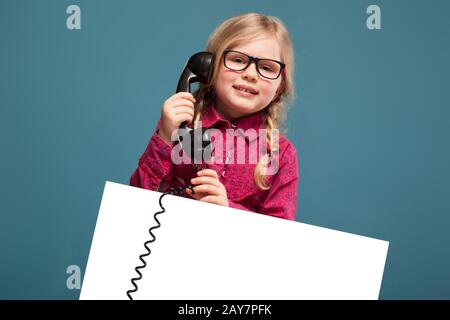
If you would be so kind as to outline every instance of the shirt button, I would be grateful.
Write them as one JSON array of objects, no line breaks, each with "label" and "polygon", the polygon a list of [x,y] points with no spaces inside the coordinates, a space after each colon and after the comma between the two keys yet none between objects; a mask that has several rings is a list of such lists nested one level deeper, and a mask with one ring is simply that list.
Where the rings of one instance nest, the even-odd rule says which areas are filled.
[{"label": "shirt button", "polygon": [[225,177],[225,172],[227,171],[224,170],[221,175],[223,177]]}]

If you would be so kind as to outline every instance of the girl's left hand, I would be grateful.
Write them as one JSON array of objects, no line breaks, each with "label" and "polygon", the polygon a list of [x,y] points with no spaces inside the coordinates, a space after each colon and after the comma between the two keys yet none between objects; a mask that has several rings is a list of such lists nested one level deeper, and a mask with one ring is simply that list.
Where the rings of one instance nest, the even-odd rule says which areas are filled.
[{"label": "girl's left hand", "polygon": [[186,193],[195,199],[205,202],[226,206],[229,206],[226,189],[225,189],[224,185],[220,182],[216,171],[211,169],[205,169],[197,172],[198,177],[191,179],[191,184],[196,185],[194,188],[195,194],[190,189],[186,188]]}]

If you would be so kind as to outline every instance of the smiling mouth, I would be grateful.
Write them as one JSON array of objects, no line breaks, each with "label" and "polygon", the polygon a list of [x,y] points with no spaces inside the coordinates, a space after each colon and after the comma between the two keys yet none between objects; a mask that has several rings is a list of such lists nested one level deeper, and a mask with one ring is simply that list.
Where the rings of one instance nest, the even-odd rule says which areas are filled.
[{"label": "smiling mouth", "polygon": [[244,92],[255,95],[258,93],[238,86],[233,86],[233,88],[239,91]]}]

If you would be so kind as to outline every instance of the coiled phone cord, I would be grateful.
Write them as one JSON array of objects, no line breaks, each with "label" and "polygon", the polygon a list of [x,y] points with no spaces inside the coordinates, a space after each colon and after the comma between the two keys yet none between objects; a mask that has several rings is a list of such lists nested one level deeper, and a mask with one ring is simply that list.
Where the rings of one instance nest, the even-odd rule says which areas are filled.
[{"label": "coiled phone cord", "polygon": [[[127,293],[129,300],[133,300],[131,293],[137,292],[138,288],[136,282],[142,279],[142,274],[140,270],[144,268],[147,266],[147,262],[143,259],[151,254],[151,249],[147,246],[152,243],[157,239],[153,233],[153,230],[158,229],[161,225],[157,217],[160,214],[164,213],[165,209],[162,203],[162,199],[166,194],[175,195],[181,195],[185,193],[185,189],[190,189],[194,193],[195,193],[193,185],[185,186],[174,187],[170,188],[161,195],[159,199],[159,204],[162,209],[154,214],[154,219],[157,223],[157,225],[151,227],[148,231],[152,238],[144,243],[144,246],[147,251],[139,256],[139,258],[142,264],[134,268],[136,272],[139,276],[131,279],[131,282],[134,288],[135,289],[128,290]],[[196,170],[199,171],[203,169],[203,166],[199,167],[195,166]]]}]

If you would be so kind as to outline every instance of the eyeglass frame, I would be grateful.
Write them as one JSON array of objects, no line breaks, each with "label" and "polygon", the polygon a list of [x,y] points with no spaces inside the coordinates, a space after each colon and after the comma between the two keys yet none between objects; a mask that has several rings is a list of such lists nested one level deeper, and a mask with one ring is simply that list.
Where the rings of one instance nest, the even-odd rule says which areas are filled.
[{"label": "eyeglass frame", "polygon": [[[243,71],[249,67],[252,63],[253,62],[255,62],[255,66],[257,71],[259,75],[266,79],[273,80],[275,80],[279,78],[286,66],[284,63],[273,59],[264,58],[260,58],[254,57],[239,51],[229,49],[225,49],[223,55],[223,62],[225,67],[230,70],[235,71]],[[248,57],[249,61],[247,65],[242,69],[238,70],[232,69],[226,65],[226,56],[229,52],[233,52],[237,53],[242,54]],[[278,75],[274,78],[270,78],[263,75],[261,73],[259,69],[258,62],[261,60],[267,60],[275,62],[279,64],[280,65],[280,69]]]}]

